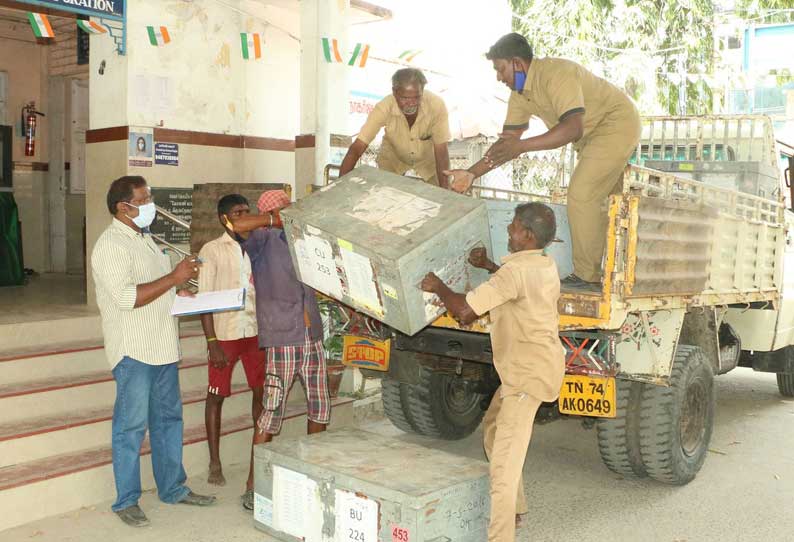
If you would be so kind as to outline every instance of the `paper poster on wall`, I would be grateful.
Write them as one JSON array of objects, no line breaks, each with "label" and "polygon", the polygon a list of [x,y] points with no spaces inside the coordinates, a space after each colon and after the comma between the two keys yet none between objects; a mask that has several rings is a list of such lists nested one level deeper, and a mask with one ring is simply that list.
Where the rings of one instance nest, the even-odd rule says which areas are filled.
[{"label": "paper poster on wall", "polygon": [[152,167],[153,163],[153,134],[151,128],[131,128],[129,132],[128,143],[129,167]]},{"label": "paper poster on wall", "polygon": [[155,142],[154,151],[154,163],[158,165],[179,166],[179,145],[174,143]]}]

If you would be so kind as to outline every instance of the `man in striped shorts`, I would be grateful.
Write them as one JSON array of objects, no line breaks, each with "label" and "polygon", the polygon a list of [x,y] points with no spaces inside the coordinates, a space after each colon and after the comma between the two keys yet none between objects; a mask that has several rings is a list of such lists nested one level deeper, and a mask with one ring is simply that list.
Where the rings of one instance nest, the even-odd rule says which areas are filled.
[{"label": "man in striped shorts", "polygon": [[[236,233],[251,232],[242,244],[251,259],[255,286],[259,345],[266,350],[266,366],[264,411],[258,422],[254,438],[254,444],[269,442],[280,431],[288,393],[296,376],[300,379],[306,392],[308,407],[308,421],[307,430],[309,434],[325,431],[330,415],[330,400],[328,392],[326,366],[323,344],[323,327],[314,290],[298,281],[278,212],[290,204],[289,196],[282,190],[264,191],[258,202],[259,215],[240,217],[232,227]],[[249,490],[253,490],[253,474],[246,483]]]}]

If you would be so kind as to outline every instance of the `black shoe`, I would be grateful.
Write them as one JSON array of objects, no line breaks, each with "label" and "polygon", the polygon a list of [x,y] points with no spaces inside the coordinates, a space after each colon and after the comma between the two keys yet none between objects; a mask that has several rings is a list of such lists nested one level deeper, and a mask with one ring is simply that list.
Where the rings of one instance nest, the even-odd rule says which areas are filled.
[{"label": "black shoe", "polygon": [[601,282],[589,282],[584,280],[572,273],[563,279],[561,281],[561,285],[565,286],[583,288],[581,287],[592,288],[600,288]]},{"label": "black shoe", "polygon": [[254,507],[254,494],[253,490],[247,490],[241,497],[241,503],[244,509],[249,511],[253,511]]},{"label": "black shoe", "polygon": [[208,506],[214,504],[216,500],[215,496],[200,495],[191,491],[181,500],[177,503],[198,506]]},{"label": "black shoe", "polygon": [[115,512],[116,514],[123,522],[132,527],[144,527],[150,525],[150,522],[140,507],[137,504]]}]

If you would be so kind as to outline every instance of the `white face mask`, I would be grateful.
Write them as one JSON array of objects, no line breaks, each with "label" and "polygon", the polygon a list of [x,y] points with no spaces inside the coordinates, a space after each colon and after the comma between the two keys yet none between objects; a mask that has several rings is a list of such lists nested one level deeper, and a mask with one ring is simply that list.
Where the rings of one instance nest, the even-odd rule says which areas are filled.
[{"label": "white face mask", "polygon": [[150,226],[154,220],[156,215],[156,205],[152,202],[138,206],[125,202],[126,205],[137,208],[139,212],[138,216],[134,217],[130,217],[127,215],[135,224],[137,226],[142,229]]}]

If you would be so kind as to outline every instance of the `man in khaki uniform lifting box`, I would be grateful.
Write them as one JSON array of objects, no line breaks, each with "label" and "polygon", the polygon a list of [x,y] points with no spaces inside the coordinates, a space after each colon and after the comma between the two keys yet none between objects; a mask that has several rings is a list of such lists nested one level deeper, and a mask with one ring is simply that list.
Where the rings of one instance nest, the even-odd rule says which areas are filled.
[{"label": "man in khaki uniform lifting box", "polygon": [[511,254],[503,258],[501,268],[489,260],[483,248],[473,249],[468,262],[493,274],[489,280],[466,295],[454,292],[431,272],[422,280],[421,289],[436,294],[456,319],[465,324],[490,311],[493,362],[502,384],[495,393],[484,419],[484,447],[490,463],[491,495],[491,511],[488,535],[488,542],[514,542],[517,517],[528,512],[521,473],[532,432],[535,415],[542,401],[553,401],[558,397],[565,371],[564,352],[559,339],[557,303],[560,293],[559,275],[554,260],[544,255],[543,250],[555,236],[556,226],[553,210],[541,203],[533,202],[517,206],[513,221],[508,227],[508,247]]},{"label": "man in khaki uniform lifting box", "polygon": [[449,168],[448,144],[450,137],[447,109],[442,99],[429,91],[425,91],[426,78],[420,70],[411,68],[397,70],[392,78],[393,92],[378,103],[368,117],[357,138],[350,147],[340,166],[340,176],[350,172],[382,127],[386,129],[377,160],[379,168],[401,175],[412,169],[426,182],[448,188],[447,177],[441,173]]},{"label": "man in khaki uniform lifting box", "polygon": [[[501,37],[485,56],[492,62],[498,79],[512,89],[503,134],[487,153],[485,158],[469,169],[445,172],[454,176],[453,189],[464,193],[470,187],[474,179],[526,152],[558,148],[572,142],[579,158],[567,191],[568,216],[572,236],[574,273],[563,280],[563,284],[575,286],[601,282],[602,274],[601,265],[607,232],[607,214],[603,207],[606,197],[621,190],[622,173],[639,140],[641,128],[639,115],[631,99],[615,86],[571,61],[553,58],[533,58],[532,48],[523,36],[514,33]],[[538,116],[550,130],[536,137],[521,139],[531,116]]]}]

